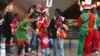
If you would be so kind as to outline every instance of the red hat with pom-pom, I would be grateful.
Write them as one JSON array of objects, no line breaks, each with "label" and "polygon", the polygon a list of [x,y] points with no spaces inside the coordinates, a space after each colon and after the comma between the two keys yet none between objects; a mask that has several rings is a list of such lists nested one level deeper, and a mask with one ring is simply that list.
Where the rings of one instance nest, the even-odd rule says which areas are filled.
[{"label": "red hat with pom-pom", "polygon": [[49,10],[47,9],[49,8],[43,7],[39,10],[41,10],[41,13],[43,13]]}]

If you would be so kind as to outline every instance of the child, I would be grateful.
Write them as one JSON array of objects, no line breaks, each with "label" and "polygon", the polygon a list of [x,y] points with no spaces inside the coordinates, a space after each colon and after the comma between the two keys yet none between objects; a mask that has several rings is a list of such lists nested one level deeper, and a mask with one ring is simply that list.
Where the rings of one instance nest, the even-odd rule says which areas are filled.
[{"label": "child", "polygon": [[17,39],[18,51],[18,56],[21,56],[21,52],[24,45],[25,47],[25,56],[28,56],[28,49],[30,45],[30,43],[29,39],[27,35],[27,32],[26,31],[30,28],[27,26],[31,25],[29,24],[31,20],[32,23],[33,19],[33,14],[32,16],[31,14],[29,19],[27,18],[23,19],[18,26],[15,33],[15,38]]},{"label": "child", "polygon": [[18,25],[20,21],[19,20],[17,12],[16,14],[15,12],[14,17],[10,25],[11,27],[11,32],[13,36],[15,32]]},{"label": "child", "polygon": [[[10,26],[11,26],[11,31],[12,37],[15,33],[16,29],[20,22],[19,17],[18,19],[18,14],[16,12],[14,15],[13,21],[12,19]],[[16,43],[16,41],[17,40],[13,39],[13,43]]]},{"label": "child", "polygon": [[48,56],[49,54],[49,38],[46,27],[45,30],[43,33],[42,32],[39,38],[40,40],[41,52],[41,56]]}]

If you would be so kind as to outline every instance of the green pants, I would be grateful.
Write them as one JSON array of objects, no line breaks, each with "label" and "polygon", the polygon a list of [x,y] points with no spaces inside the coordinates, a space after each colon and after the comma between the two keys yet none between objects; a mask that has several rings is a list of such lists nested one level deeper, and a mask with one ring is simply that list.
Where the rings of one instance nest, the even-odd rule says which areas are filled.
[{"label": "green pants", "polygon": [[86,33],[88,32],[80,32],[79,35],[79,41],[78,48],[78,52],[77,56],[83,56],[84,45],[85,41]]}]

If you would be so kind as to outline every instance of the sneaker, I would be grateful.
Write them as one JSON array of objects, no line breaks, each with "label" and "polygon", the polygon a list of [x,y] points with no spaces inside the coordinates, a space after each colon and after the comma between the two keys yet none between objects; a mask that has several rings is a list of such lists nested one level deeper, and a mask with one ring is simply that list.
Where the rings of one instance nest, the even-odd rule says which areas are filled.
[{"label": "sneaker", "polygon": [[52,54],[48,54],[47,56],[52,56]]},{"label": "sneaker", "polygon": [[32,55],[36,53],[37,52],[33,51],[31,53]]},{"label": "sneaker", "polygon": [[96,52],[93,52],[98,55],[99,54],[100,54],[97,50]]},{"label": "sneaker", "polygon": [[28,53],[25,53],[24,56],[28,56]]},{"label": "sneaker", "polygon": [[31,51],[31,48],[28,48],[29,52]]},{"label": "sneaker", "polygon": [[85,56],[89,56],[91,55],[87,55]]}]

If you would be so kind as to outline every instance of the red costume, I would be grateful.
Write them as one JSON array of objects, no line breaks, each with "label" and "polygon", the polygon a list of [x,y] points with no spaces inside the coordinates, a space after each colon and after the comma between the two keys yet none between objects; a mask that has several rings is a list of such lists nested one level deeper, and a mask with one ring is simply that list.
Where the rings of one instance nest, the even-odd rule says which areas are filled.
[{"label": "red costume", "polygon": [[[48,46],[49,42],[48,34],[46,33],[45,32],[45,31],[48,26],[49,21],[44,17],[41,16],[39,19],[37,26],[37,32],[38,30],[40,34],[39,37],[41,43],[39,44],[41,44],[41,48],[46,48],[50,46]],[[47,43],[46,45],[44,42],[43,42],[46,38]]]},{"label": "red costume", "polygon": [[[14,35],[16,31],[16,29],[18,25],[20,22],[18,19],[14,18],[11,23],[10,25],[11,27],[11,34]],[[13,43],[16,43],[16,41],[17,40],[13,39]]]},{"label": "red costume", "polygon": [[14,34],[18,25],[20,21],[19,20],[14,18],[11,23],[10,26],[11,24],[11,30],[12,36]]},{"label": "red costume", "polygon": [[93,32],[94,28],[95,17],[96,16],[92,13],[88,11],[88,12],[83,13],[81,16],[81,17],[78,18],[78,25],[80,29],[80,33],[79,36],[80,36],[78,50],[78,56],[82,56],[83,55],[83,51],[85,48],[85,53],[86,55],[84,56],[90,56],[91,50],[91,45],[93,37],[93,33],[95,32]]}]

